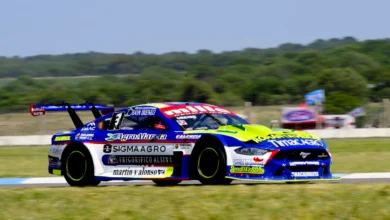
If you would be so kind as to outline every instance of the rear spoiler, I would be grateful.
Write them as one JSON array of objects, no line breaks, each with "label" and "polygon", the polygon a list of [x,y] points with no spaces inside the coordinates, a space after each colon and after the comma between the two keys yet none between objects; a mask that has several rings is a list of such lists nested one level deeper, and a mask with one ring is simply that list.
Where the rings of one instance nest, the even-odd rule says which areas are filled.
[{"label": "rear spoiler", "polygon": [[89,103],[87,102],[83,104],[71,104],[63,102],[59,104],[31,104],[30,107],[30,112],[32,116],[40,116],[45,115],[46,112],[55,111],[59,112],[60,111],[67,111],[73,122],[76,128],[80,128],[84,125],[83,123],[77,114],[76,111],[92,111],[93,114],[95,118],[96,119],[104,115],[115,111],[114,107],[106,105]]}]

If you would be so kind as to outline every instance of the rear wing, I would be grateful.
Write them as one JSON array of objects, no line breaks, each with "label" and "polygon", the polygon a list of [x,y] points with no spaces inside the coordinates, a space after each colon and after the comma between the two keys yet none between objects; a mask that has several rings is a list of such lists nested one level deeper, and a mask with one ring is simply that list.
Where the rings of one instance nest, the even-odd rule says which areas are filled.
[{"label": "rear wing", "polygon": [[96,119],[104,115],[115,111],[114,106],[110,106],[106,105],[89,103],[87,102],[83,104],[71,104],[63,102],[64,103],[56,104],[31,104],[30,107],[30,112],[32,116],[40,116],[45,115],[46,112],[54,112],[67,111],[73,122],[76,128],[80,128],[84,125],[80,118],[77,114],[76,111],[92,111],[93,114],[95,118]]}]

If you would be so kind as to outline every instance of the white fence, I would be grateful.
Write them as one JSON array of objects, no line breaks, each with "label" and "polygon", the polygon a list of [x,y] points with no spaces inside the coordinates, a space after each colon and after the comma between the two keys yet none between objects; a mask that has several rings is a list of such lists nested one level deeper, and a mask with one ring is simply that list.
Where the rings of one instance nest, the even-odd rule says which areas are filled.
[{"label": "white fence", "polygon": [[50,145],[51,143],[51,139],[52,135],[33,135],[29,136],[0,136],[0,146],[3,145],[7,146],[18,145]]},{"label": "white fence", "polygon": [[[361,128],[359,129],[336,129],[314,130],[306,130],[306,132],[317,135],[324,139],[335,138],[367,138],[390,137],[390,128]],[[0,145],[6,146],[19,145],[51,145],[51,139],[52,135],[32,135],[30,136],[0,136]]]},{"label": "white fence", "polygon": [[359,128],[357,129],[335,129],[313,130],[306,130],[306,132],[317,135],[322,138],[326,139],[333,138],[365,138],[386,137],[390,137],[390,128]]}]

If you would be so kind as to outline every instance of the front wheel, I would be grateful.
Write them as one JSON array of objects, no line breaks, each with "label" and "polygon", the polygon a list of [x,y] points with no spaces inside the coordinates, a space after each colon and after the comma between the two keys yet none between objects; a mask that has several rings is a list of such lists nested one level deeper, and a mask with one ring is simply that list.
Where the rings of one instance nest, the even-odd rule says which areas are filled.
[{"label": "front wheel", "polygon": [[[230,184],[233,180],[225,178],[226,170],[226,156],[222,144],[215,140],[208,140],[206,141],[202,141],[195,149],[193,155],[192,165],[193,169],[192,172],[195,173],[196,178],[203,184],[208,185],[221,185]],[[207,142],[207,145],[202,144]]]},{"label": "front wheel", "polygon": [[67,182],[71,186],[81,186],[79,187],[88,186],[96,186],[101,182],[94,180],[94,167],[92,159],[90,154],[88,150],[82,145],[78,145],[74,144],[75,145],[69,145],[65,150],[63,155],[62,165],[63,163],[64,176]]}]

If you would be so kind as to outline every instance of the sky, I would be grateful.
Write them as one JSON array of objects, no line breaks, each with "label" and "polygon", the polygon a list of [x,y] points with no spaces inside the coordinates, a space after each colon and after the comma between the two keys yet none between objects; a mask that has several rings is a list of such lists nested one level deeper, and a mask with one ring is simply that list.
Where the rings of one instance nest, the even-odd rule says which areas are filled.
[{"label": "sky", "polygon": [[324,1],[306,0],[186,0],[50,0],[0,0],[0,56],[28,56],[44,54],[78,53],[92,51],[110,53],[125,53],[130,54],[138,51],[158,54],[175,51],[184,51],[193,53],[201,49],[207,49],[216,52],[245,49],[249,47],[262,48],[274,47],[287,42],[307,44],[317,39],[341,38],[347,36],[352,36],[360,40],[383,38],[390,38],[390,0],[328,0]]}]

